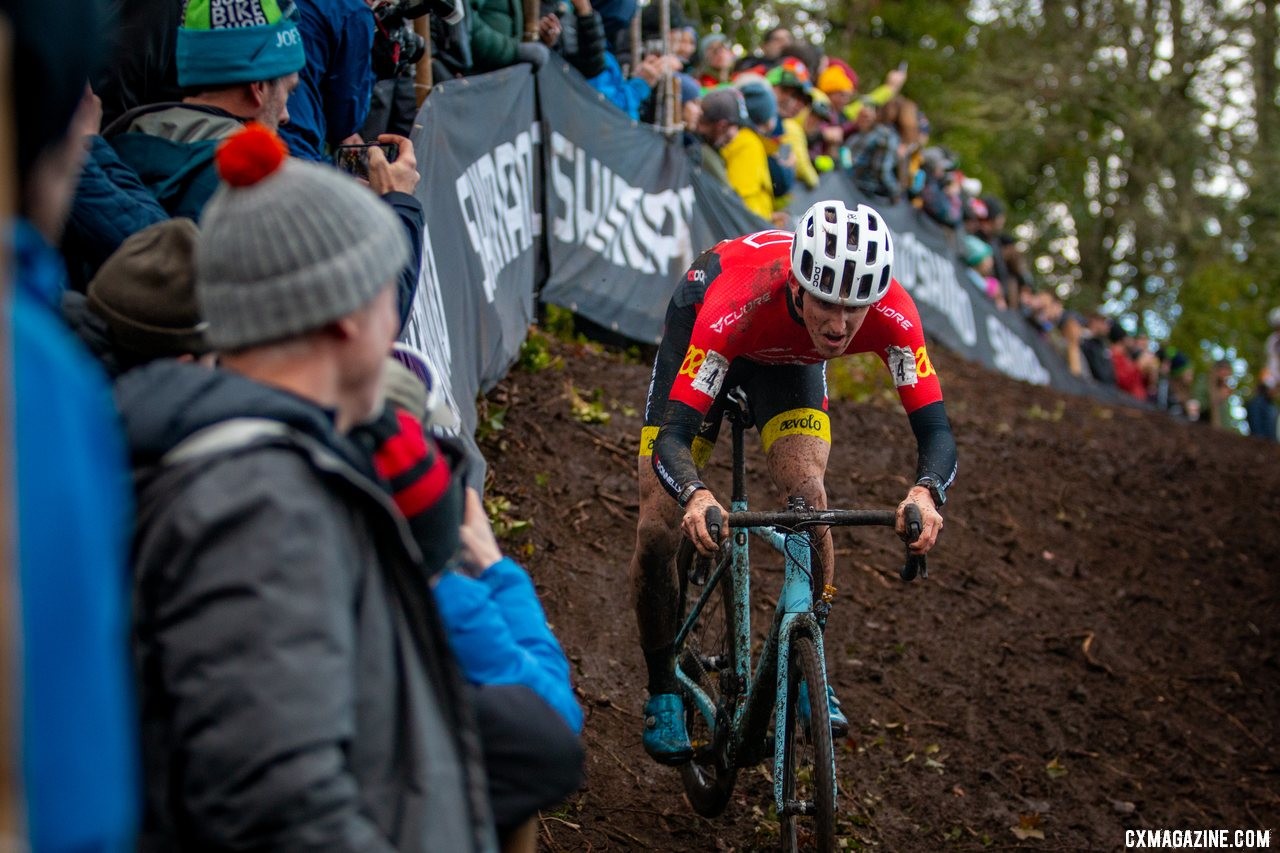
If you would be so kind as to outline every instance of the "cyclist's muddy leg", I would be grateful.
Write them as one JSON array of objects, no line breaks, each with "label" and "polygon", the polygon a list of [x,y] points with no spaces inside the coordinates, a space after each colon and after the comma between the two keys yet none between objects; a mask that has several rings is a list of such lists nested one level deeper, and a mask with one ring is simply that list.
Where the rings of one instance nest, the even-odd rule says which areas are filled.
[{"label": "cyclist's muddy leg", "polygon": [[[788,435],[777,438],[770,447],[767,456],[769,469],[774,481],[785,495],[800,495],[812,507],[826,510],[827,504],[824,477],[830,449],[828,442],[820,437],[809,435]],[[834,566],[832,539],[829,529],[824,529],[814,539],[822,567],[823,584],[833,584]],[[821,587],[814,592],[821,593]]]},{"label": "cyclist's muddy leg", "polygon": [[653,470],[651,457],[643,456],[638,461],[639,499],[639,520],[637,528],[636,547],[630,566],[630,581],[641,646],[649,672],[649,689],[652,694],[677,692],[678,687],[675,676],[671,648],[678,626],[678,582],[673,561],[679,544],[679,526],[682,515],[681,508],[662,487]]}]

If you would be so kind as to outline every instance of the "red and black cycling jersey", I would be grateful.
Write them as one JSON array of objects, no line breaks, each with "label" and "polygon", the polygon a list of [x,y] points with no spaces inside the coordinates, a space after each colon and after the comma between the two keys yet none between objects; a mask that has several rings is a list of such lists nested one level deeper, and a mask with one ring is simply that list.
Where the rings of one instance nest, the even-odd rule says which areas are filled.
[{"label": "red and black cycling jersey", "polygon": [[[817,364],[826,360],[818,354],[788,295],[792,233],[765,231],[722,242],[696,260],[673,298],[678,304],[695,306],[696,318],[681,371],[677,375],[668,397],[706,414],[717,394],[729,364],[741,357],[760,364]],[[894,279],[887,294],[874,305],[844,354],[873,352],[888,366],[907,414],[942,399],[941,386],[929,360],[919,314],[908,292]]]},{"label": "red and black cycling jersey", "polygon": [[[721,242],[697,258],[671,298],[663,341],[654,368],[645,423],[661,427],[653,444],[653,464],[664,487],[676,497],[698,478],[690,448],[695,435],[713,433],[715,426],[702,423],[726,388],[726,377],[733,368],[733,385],[743,377],[754,378],[756,387],[787,381],[794,389],[768,389],[771,396],[789,397],[788,408],[796,404],[823,412],[827,409],[822,376],[824,358],[819,355],[790,295],[792,233],[772,229]],[[930,475],[948,487],[955,474],[956,448],[943,405],[941,386],[929,358],[918,312],[910,294],[894,279],[886,296],[872,307],[844,354],[874,352],[889,370],[916,437],[919,455],[918,476]],[[817,373],[817,381],[800,381],[794,371],[807,366]],[[781,409],[777,401],[769,400],[771,413]]]}]

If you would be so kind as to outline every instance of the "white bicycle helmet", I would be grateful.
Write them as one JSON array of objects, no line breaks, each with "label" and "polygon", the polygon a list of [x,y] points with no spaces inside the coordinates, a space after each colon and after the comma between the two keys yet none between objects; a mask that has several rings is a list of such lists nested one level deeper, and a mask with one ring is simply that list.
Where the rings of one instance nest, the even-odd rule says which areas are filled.
[{"label": "white bicycle helmet", "polygon": [[889,290],[894,251],[890,232],[880,215],[868,205],[860,204],[852,211],[839,201],[823,201],[806,210],[796,230],[791,257],[793,274],[805,290],[824,301],[851,307],[871,305],[879,301]]}]

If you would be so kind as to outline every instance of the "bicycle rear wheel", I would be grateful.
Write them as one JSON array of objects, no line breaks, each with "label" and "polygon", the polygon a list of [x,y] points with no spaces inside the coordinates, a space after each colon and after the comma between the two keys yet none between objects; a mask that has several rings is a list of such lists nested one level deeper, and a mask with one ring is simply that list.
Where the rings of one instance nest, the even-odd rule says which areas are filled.
[{"label": "bicycle rear wheel", "polygon": [[[732,573],[725,571],[714,586],[698,619],[686,636],[677,659],[681,671],[709,697],[715,709],[715,721],[710,723],[687,690],[685,698],[686,724],[693,750],[693,758],[681,767],[682,782],[688,799],[696,812],[709,818],[724,812],[737,776],[729,755],[732,682],[736,677],[733,635],[734,614]],[[690,575],[695,573],[696,551],[687,539],[682,541],[677,557],[681,591],[681,616],[685,619],[696,604],[703,588],[696,583],[690,588]]]},{"label": "bicycle rear wheel", "polygon": [[[784,813],[780,815],[782,850],[787,851],[818,851],[825,853],[835,850],[835,814],[833,744],[826,698],[826,677],[815,641],[808,635],[797,635],[792,638],[788,666],[789,689],[784,731],[785,745],[783,788]],[[809,697],[808,719],[802,719],[800,713],[800,686],[803,682]]]}]

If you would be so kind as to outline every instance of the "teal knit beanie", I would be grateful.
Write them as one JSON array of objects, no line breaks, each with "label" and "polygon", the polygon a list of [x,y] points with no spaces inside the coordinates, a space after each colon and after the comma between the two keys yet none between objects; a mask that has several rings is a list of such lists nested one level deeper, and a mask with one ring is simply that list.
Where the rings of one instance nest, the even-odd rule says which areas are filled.
[{"label": "teal knit beanie", "polygon": [[178,84],[183,87],[224,86],[276,79],[301,70],[305,64],[303,43],[295,23],[297,16],[293,0],[187,0],[176,46]]}]

